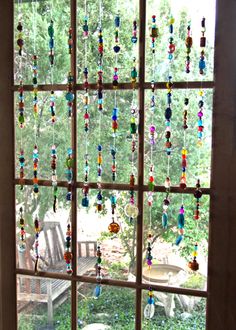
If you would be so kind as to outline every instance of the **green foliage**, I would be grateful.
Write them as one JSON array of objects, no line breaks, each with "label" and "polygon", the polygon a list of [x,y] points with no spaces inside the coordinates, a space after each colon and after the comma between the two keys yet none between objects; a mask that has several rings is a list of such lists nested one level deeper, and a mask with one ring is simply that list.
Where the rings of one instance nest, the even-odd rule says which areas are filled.
[{"label": "green foliage", "polygon": [[206,281],[206,277],[198,273],[194,274],[190,275],[186,282],[182,285],[183,287],[191,289],[204,289],[204,288]]}]

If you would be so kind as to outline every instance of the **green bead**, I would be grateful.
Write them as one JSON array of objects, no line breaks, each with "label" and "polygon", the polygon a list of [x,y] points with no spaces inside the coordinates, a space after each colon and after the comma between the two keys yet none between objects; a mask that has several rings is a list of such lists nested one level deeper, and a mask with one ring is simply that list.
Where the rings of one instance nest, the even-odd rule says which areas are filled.
[{"label": "green bead", "polygon": [[52,25],[51,24],[48,28],[48,33],[51,38],[54,36],[54,29]]},{"label": "green bead", "polygon": [[135,123],[131,123],[130,128],[131,135],[132,134],[136,134],[137,127]]},{"label": "green bead", "polygon": [[97,263],[100,264],[101,262],[101,258],[99,256],[97,259]]},{"label": "green bead", "polygon": [[19,115],[18,119],[20,124],[23,124],[25,120],[24,121],[24,116],[23,115]]},{"label": "green bead", "polygon": [[131,72],[131,77],[133,78],[137,78],[137,73],[136,69],[133,69]]},{"label": "green bead", "polygon": [[148,186],[149,191],[154,191],[154,185],[155,187],[154,182],[150,182],[149,181]]}]

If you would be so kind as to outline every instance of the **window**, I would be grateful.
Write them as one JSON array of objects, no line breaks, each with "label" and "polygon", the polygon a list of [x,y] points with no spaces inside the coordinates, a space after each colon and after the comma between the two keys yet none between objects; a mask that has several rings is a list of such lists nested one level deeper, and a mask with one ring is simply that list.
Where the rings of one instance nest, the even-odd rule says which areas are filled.
[{"label": "window", "polygon": [[[134,292],[136,303],[135,313],[131,313],[131,317],[135,315],[136,329],[140,328],[142,313],[141,314],[142,305],[141,301],[142,296],[148,288],[150,284],[143,282],[143,272],[142,268],[143,252],[143,248],[142,239],[146,237],[143,232],[145,228],[145,218],[141,218],[145,212],[145,208],[143,202],[146,198],[144,192],[147,190],[144,167],[146,159],[144,138],[145,134],[144,116],[145,114],[145,90],[150,90],[150,81],[144,82],[144,54],[145,46],[144,42],[145,22],[144,15],[146,11],[145,4],[140,1],[140,29],[141,33],[140,37],[139,56],[139,83],[137,86],[139,90],[140,123],[139,128],[139,152],[138,165],[139,169],[138,178],[138,184],[135,188],[138,194],[136,197],[139,204],[139,216],[137,222],[137,232],[136,236],[137,242],[136,277],[134,282],[123,279],[120,281],[111,278],[101,281],[105,291],[113,290],[113,295],[115,290],[119,291],[119,287],[125,287],[125,290],[133,292],[129,294],[131,300]],[[28,269],[24,268],[16,268],[16,272],[18,277],[30,276],[37,280],[50,279],[60,280],[66,282],[70,281],[71,291],[71,301],[72,327],[75,329],[77,325],[76,313],[77,303],[77,292],[76,287],[84,282],[91,286],[95,281],[94,277],[85,275],[74,274],[70,277],[64,274],[41,271],[36,275],[33,270]],[[82,180],[79,179],[73,186],[72,191],[74,197],[71,204],[72,214],[73,240],[73,249],[74,257],[73,265],[75,270],[78,261],[77,242],[77,224],[79,224],[79,212],[77,218],[77,207],[78,201],[76,197],[80,198],[80,193],[76,191],[83,186]],[[167,286],[162,287],[154,284],[152,286],[155,292],[159,293],[164,292],[168,292],[170,297],[171,294],[207,297],[209,291],[197,290]],[[114,184],[107,182],[102,184],[102,189],[106,191],[115,189],[120,194],[129,190],[129,186],[126,182],[121,180]],[[72,147],[76,154],[77,149],[75,145],[79,144],[77,140],[79,136],[76,125],[80,120],[74,116],[72,120]],[[51,182],[47,178],[48,174],[45,167],[45,174],[42,168],[42,181],[40,181],[40,188],[42,191],[51,190]],[[185,83],[180,81],[175,83],[175,87],[172,93],[181,94],[178,90],[182,87],[186,87]],[[130,86],[123,84],[120,86],[119,93],[128,95]],[[43,100],[43,93],[48,93],[53,87],[49,84],[40,87]],[[74,105],[74,111],[79,103],[79,94],[82,87],[78,79],[78,84],[74,85],[77,92],[78,103]],[[67,88],[64,83],[60,85],[53,85],[55,91],[63,91]],[[107,95],[111,95],[113,93],[111,84],[104,84],[104,90],[108,90]],[[68,185],[62,180],[58,181],[58,186],[61,187],[61,193]],[[161,185],[157,185],[154,190],[163,194],[165,188]],[[178,194],[180,192],[178,188],[173,187],[171,191],[174,199]],[[204,88],[211,88],[215,85],[212,81],[203,83]],[[72,58],[72,72],[76,75],[75,55]],[[201,82],[188,83],[193,88],[197,89],[201,86]],[[204,192],[208,195],[211,191],[206,180]],[[30,168],[28,177],[25,182],[27,186],[31,186],[32,182],[30,178]],[[78,290],[78,301],[80,296],[81,290],[85,290],[87,294],[86,287],[81,286]],[[161,82],[157,86],[157,94],[164,86]],[[72,18],[73,27],[77,27],[73,13]],[[96,190],[96,183],[91,183],[91,190]],[[96,85],[90,85],[90,91],[96,90]],[[188,188],[187,193],[193,193],[194,189]],[[60,175],[63,176],[63,169],[58,169]],[[15,182],[17,189],[19,182],[17,178]],[[25,86],[25,89],[31,90],[31,86]],[[129,96],[124,96],[124,100],[129,100]],[[80,166],[79,159],[80,154],[78,152],[78,166]],[[76,5],[72,2],[72,8],[75,9]],[[122,91],[124,86],[128,91]],[[124,167],[124,176],[127,174]],[[64,82],[63,78],[59,83]],[[27,187],[26,190],[30,189],[32,187]],[[82,291],[82,295],[87,296]],[[47,83],[47,76],[45,80]],[[59,237],[59,231],[57,230]]]}]

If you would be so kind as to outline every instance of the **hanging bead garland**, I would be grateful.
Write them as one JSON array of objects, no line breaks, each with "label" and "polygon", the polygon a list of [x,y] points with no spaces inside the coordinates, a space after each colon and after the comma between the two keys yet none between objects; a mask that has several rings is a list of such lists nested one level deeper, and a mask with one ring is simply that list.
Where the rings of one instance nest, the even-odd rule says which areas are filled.
[{"label": "hanging bead garland", "polygon": [[38,149],[37,145],[34,146],[33,155],[33,177],[34,175],[33,182],[33,190],[35,194],[36,198],[38,193],[39,192],[38,181],[38,170],[39,156]]},{"label": "hanging bead garland", "polygon": [[152,235],[153,234],[149,233],[147,239],[148,243],[146,255],[146,261],[149,271],[151,268],[152,264],[152,260],[153,258],[151,253],[152,249],[151,247],[152,241]]},{"label": "hanging bead garland", "polygon": [[186,181],[186,175],[187,159],[187,150],[184,146],[182,149],[181,155],[182,157],[182,164],[181,162],[182,168],[182,173],[180,181],[180,188],[184,190],[187,186]]},{"label": "hanging bead garland", "polygon": [[199,65],[199,73],[202,75],[206,74],[205,73],[206,66],[205,59],[205,51],[206,43],[205,30],[206,32],[205,23],[205,19],[204,16],[201,22],[201,31],[202,35],[200,39],[200,45],[201,49]]},{"label": "hanging bead garland", "polygon": [[24,111],[25,111],[24,96],[24,92],[23,83],[21,79],[20,84],[18,89],[19,95],[19,100],[18,107],[19,113],[18,120],[20,129],[21,128],[23,128],[25,124]]},{"label": "hanging bead garland", "polygon": [[98,167],[97,172],[98,175],[97,180],[98,189],[97,198],[97,210],[98,212],[102,211],[103,207],[103,198],[101,188],[101,184],[102,166],[102,146],[100,145],[99,144],[97,148],[98,152],[97,167]]},{"label": "hanging bead garland", "polygon": [[66,198],[66,199],[69,203],[72,199],[71,184],[73,177],[73,153],[71,148],[68,148],[66,162],[66,167],[67,167],[66,171],[66,175],[68,183]]},{"label": "hanging bead garland", "polygon": [[164,229],[167,229],[168,225],[168,215],[167,211],[170,204],[169,193],[170,192],[168,188],[166,190],[166,196],[164,200],[163,201],[163,206],[162,221],[162,225]]},{"label": "hanging bead garland", "polygon": [[[22,81],[20,81],[20,85],[18,90],[19,94],[19,98],[18,109],[19,112],[18,119],[20,129],[23,129],[24,127],[25,122],[24,113],[25,109],[24,102],[24,91]],[[21,191],[23,188],[23,183],[25,175],[24,170],[25,163],[24,150],[22,146],[22,131],[21,133],[21,145],[19,158],[20,172],[20,179]]]},{"label": "hanging bead garland", "polygon": [[194,194],[195,199],[196,197],[196,206],[194,214],[194,218],[195,220],[199,220],[200,218],[200,199],[202,196],[202,192],[200,188],[201,188],[200,182],[199,178],[197,181],[196,188]]},{"label": "hanging bead garland", "polygon": [[90,119],[89,110],[89,94],[88,89],[89,85],[88,80],[88,76],[87,51],[87,45],[89,34],[88,22],[87,7],[87,0],[85,0],[84,8],[85,14],[84,19],[84,23],[82,27],[83,31],[84,43],[84,69],[83,73],[84,77],[84,93],[83,97],[84,111],[84,131],[85,137],[84,139],[85,143],[84,166],[84,180],[82,192],[83,193],[82,204],[83,207],[88,207],[89,205],[89,186],[88,182],[89,172],[89,164],[88,157],[89,159],[88,150],[88,143],[89,123]]},{"label": "hanging bead garland", "polygon": [[172,87],[173,85],[171,76],[169,76],[168,79],[168,81],[166,85],[167,89],[167,107],[165,111],[165,118],[166,122],[165,123],[166,127],[165,132],[166,141],[165,145],[167,157],[171,155],[171,151],[172,143],[170,142],[171,134],[171,123],[172,111],[171,107],[172,99]]},{"label": "hanging bead garland", "polygon": [[36,216],[34,221],[35,235],[35,241],[34,245],[35,251],[35,271],[37,274],[38,269],[39,253],[39,237],[40,229],[39,220],[37,216]]},{"label": "hanging bead garland", "polygon": [[57,184],[57,175],[56,171],[57,163],[57,153],[56,146],[54,143],[51,148],[51,163],[52,177],[51,177],[53,189],[53,211],[56,212],[57,200],[58,191]]},{"label": "hanging bead garland", "polygon": [[67,100],[68,112],[68,116],[70,119],[72,115],[72,111],[73,103],[74,99],[73,86],[74,79],[70,71],[68,74],[67,81],[68,79],[67,86],[67,92],[65,96],[66,100]]},{"label": "hanging bead garland", "polygon": [[114,68],[113,83],[113,87],[115,90],[118,86],[118,73],[117,62],[118,58],[117,56],[120,51],[119,40],[119,35],[120,21],[120,17],[118,13],[115,17],[115,46],[113,47],[114,53],[115,51],[116,67]]},{"label": "hanging bead garland", "polygon": [[101,111],[103,110],[103,42],[102,27],[99,28],[98,37],[98,51],[99,55],[98,66],[98,79],[97,83],[98,91],[97,95],[98,97],[98,110]]},{"label": "hanging bead garland", "polygon": [[100,0],[99,3],[99,17],[98,40],[98,70],[97,93],[97,99],[99,114],[99,143],[97,147],[98,154],[97,161],[97,188],[98,186],[97,198],[96,207],[98,212],[101,212],[103,208],[103,199],[101,187],[102,175],[102,156],[101,133],[101,126],[103,107],[103,55],[104,47],[103,43],[102,24],[102,0]]},{"label": "hanging bead garland", "polygon": [[134,174],[132,173],[130,176],[130,187],[129,196],[130,194],[129,205],[128,203],[125,207],[124,213],[125,211],[126,216],[128,216],[130,220],[130,223],[132,223],[134,219],[135,218],[137,217],[139,212],[137,207],[135,204],[134,190],[135,178]]},{"label": "hanging bead garland", "polygon": [[114,193],[113,193],[110,199],[111,203],[112,217],[112,222],[109,224],[108,229],[110,233],[117,234],[119,232],[120,228],[119,224],[116,222],[115,221],[115,211],[116,207],[117,199]]},{"label": "hanging bead garland", "polygon": [[69,55],[73,54],[72,53],[73,43],[72,28],[70,26],[68,33],[68,47]]},{"label": "hanging bead garland", "polygon": [[153,291],[151,287],[149,287],[148,296],[147,304],[144,309],[144,317],[147,319],[152,319],[155,313],[155,303]]},{"label": "hanging bead garland", "polygon": [[203,129],[204,131],[203,120],[204,100],[204,91],[201,89],[199,92],[200,99],[198,103],[199,110],[198,113],[198,145],[200,146],[202,145]]},{"label": "hanging bead garland", "polygon": [[54,32],[53,21],[52,19],[48,28],[48,34],[50,38],[49,41],[49,60],[51,67],[54,63]]},{"label": "hanging bead garland", "polygon": [[175,19],[171,16],[169,19],[169,31],[170,35],[169,40],[168,60],[171,61],[173,60],[173,54],[175,51],[175,44],[172,42],[174,41],[173,34],[174,30],[173,25],[175,21]]},{"label": "hanging bead garland", "polygon": [[64,259],[66,263],[66,268],[67,274],[72,274],[73,272],[72,268],[72,264],[71,264],[73,256],[71,250],[71,241],[72,233],[70,224],[67,225],[66,239],[65,246]]},{"label": "hanging bead garland", "polygon": [[178,220],[178,226],[179,234],[175,242],[176,245],[178,246],[181,242],[183,240],[184,230],[184,225],[185,221],[184,212],[185,212],[184,207],[182,204],[179,211]]},{"label": "hanging bead garland", "polygon": [[19,22],[17,26],[18,35],[17,36],[17,43],[19,50],[19,56],[22,56],[23,47],[24,43],[23,36],[23,27],[21,22]]},{"label": "hanging bead garland", "polygon": [[186,47],[186,64],[185,62],[186,66],[185,71],[187,74],[190,73],[190,55],[193,42],[191,35],[191,28],[190,23],[187,27],[187,35],[185,43]]},{"label": "hanging bead garland", "polygon": [[193,256],[193,260],[188,263],[189,268],[193,271],[197,271],[199,269],[199,265],[197,261],[198,249],[198,245],[197,242],[194,246]]},{"label": "hanging bead garland", "polygon": [[24,155],[24,151],[21,147],[20,152],[19,158],[20,170],[20,183],[19,181],[21,189],[22,190],[23,188],[23,184],[25,175],[24,173],[25,159]]},{"label": "hanging bead garland", "polygon": [[20,235],[19,239],[18,248],[19,252],[22,253],[26,250],[26,238],[25,225],[25,221],[23,217],[23,209],[24,208],[20,207],[20,218],[19,222],[20,228]]},{"label": "hanging bead garland", "polygon": [[97,258],[97,262],[95,266],[96,273],[96,277],[97,283],[94,292],[94,296],[96,299],[100,296],[102,291],[101,282],[102,278],[101,269],[101,265],[102,261],[101,257],[102,255],[101,250],[99,244],[97,247],[97,254],[96,252]]},{"label": "hanging bead garland", "polygon": [[36,119],[38,115],[38,83],[37,79],[38,75],[38,59],[37,55],[33,55],[33,63],[32,67],[33,73],[33,78],[32,83],[33,81],[33,105],[34,115]]}]

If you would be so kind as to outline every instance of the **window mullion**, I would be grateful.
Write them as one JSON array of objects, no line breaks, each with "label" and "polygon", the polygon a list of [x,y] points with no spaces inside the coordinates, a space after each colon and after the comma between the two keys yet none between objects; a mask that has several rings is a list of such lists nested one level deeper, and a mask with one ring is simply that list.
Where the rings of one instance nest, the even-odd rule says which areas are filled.
[{"label": "window mullion", "polygon": [[[76,112],[77,106],[76,84],[77,80],[76,60],[77,50],[77,21],[76,17],[77,9],[77,0],[70,0],[70,11],[71,25],[73,36],[73,45],[71,57],[71,73],[74,79],[73,90],[74,94],[73,111],[71,125],[71,138],[72,148],[74,155],[73,172],[72,193],[71,210],[72,244],[72,248],[73,256],[72,263],[73,271],[76,275],[77,271],[77,188],[76,184],[77,180],[77,110]],[[71,330],[77,330],[77,282],[73,280],[71,283]]]},{"label": "window mullion", "polygon": [[141,309],[142,295],[142,291],[140,288],[142,281],[142,262],[143,228],[143,192],[142,188],[144,183],[144,123],[145,115],[144,113],[145,95],[144,83],[145,79],[145,36],[146,14],[146,0],[139,0],[139,142],[138,153],[139,151],[138,160],[138,201],[139,215],[137,219],[137,234],[136,257],[137,262],[136,273],[136,282],[138,287],[136,289],[136,330],[141,330],[142,326],[142,313]]}]

